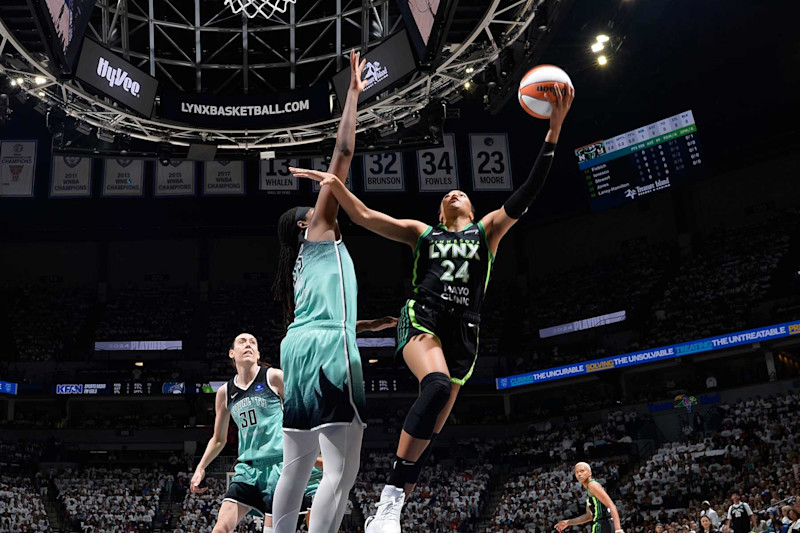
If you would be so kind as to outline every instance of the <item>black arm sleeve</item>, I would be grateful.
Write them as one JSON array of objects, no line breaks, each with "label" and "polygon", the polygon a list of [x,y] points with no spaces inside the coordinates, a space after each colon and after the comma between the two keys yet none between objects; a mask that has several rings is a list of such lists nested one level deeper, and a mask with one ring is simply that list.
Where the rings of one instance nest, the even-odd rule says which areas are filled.
[{"label": "black arm sleeve", "polygon": [[556,144],[545,142],[542,147],[539,154],[527,179],[520,188],[515,191],[504,204],[504,208],[509,217],[515,219],[519,219],[524,214],[535,199],[543,186],[545,182],[551,166],[554,155]]}]

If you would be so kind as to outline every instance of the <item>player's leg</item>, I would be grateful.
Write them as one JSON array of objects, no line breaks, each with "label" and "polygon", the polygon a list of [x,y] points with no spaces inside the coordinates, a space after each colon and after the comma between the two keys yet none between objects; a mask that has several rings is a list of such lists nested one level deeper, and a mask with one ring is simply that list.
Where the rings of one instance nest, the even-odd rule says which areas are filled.
[{"label": "player's leg", "polygon": [[302,504],[303,495],[319,450],[318,431],[284,431],[284,460],[282,473],[278,482],[273,501],[273,525],[274,533],[295,533],[299,511]]},{"label": "player's leg", "polygon": [[399,533],[402,507],[406,497],[416,484],[423,463],[429,453],[425,453],[431,441],[442,411],[451,401],[451,393],[452,389],[448,367],[439,340],[432,334],[417,334],[407,341],[403,348],[403,357],[410,370],[420,382],[420,394],[407,415],[399,441],[397,452],[388,481],[382,492],[375,516],[368,519],[366,526],[366,533]]},{"label": "player's leg", "polygon": [[321,480],[312,504],[309,533],[337,533],[343,518],[349,494],[358,473],[363,429],[361,423],[354,419],[350,425],[344,426],[340,425],[327,427],[320,430],[319,444],[324,466]]},{"label": "player's leg", "polygon": [[216,524],[214,526],[212,533],[233,533],[238,525],[244,518],[252,508],[248,506],[228,500],[222,502],[218,515]]}]

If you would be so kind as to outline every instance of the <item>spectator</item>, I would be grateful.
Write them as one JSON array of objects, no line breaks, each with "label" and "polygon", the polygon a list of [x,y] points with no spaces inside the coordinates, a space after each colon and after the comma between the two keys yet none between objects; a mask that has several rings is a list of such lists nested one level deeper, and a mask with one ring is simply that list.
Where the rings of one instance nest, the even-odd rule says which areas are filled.
[{"label": "spectator", "polygon": [[708,500],[704,500],[701,505],[702,510],[699,517],[708,517],[710,520],[712,525],[715,530],[719,528],[721,521],[717,512],[712,508],[710,503]]}]

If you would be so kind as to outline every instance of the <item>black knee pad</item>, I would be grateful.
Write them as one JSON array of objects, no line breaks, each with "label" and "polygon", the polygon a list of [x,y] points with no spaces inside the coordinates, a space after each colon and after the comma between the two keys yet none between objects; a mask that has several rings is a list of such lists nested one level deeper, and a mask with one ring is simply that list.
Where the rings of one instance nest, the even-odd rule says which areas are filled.
[{"label": "black knee pad", "polygon": [[451,385],[450,379],[445,373],[434,372],[425,376],[421,382],[421,394],[412,406],[406,418],[403,429],[413,437],[426,440],[430,439],[433,433],[438,416],[447,403],[450,397]]}]

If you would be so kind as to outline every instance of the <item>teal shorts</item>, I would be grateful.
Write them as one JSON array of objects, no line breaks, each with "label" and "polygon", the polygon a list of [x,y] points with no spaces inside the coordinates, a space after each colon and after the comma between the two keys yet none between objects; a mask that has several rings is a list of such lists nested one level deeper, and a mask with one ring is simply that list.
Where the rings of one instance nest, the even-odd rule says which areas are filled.
[{"label": "teal shorts", "polygon": [[346,331],[340,321],[319,321],[301,327],[290,328],[281,344],[281,367],[284,373],[284,428],[290,430],[310,430],[334,424],[351,424],[355,416],[362,422],[365,402],[363,371],[354,331]]},{"label": "teal shorts", "polygon": [[[282,472],[282,462],[277,463],[268,461],[255,461],[246,463],[236,463],[235,472],[223,501],[230,501],[250,508],[251,514],[272,515],[272,508],[274,493],[280,476]],[[312,500],[318,489],[322,476],[322,470],[314,466],[304,494],[304,509],[310,508]]]}]

